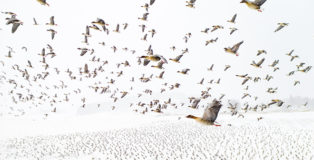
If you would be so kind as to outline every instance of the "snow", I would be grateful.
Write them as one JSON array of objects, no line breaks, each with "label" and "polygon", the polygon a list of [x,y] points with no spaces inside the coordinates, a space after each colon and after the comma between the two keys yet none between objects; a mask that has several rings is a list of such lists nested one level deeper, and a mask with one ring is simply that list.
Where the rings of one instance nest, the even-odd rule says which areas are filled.
[{"label": "snow", "polygon": [[[15,119],[3,118],[0,122],[1,129],[0,136],[0,159],[87,159],[314,159],[314,112],[310,111],[304,112],[282,112],[260,113],[246,113],[242,119],[222,112],[218,117],[217,123],[221,124],[221,127],[209,126],[198,123],[193,120],[184,118],[186,112],[178,112],[168,111],[162,114],[156,113],[148,113],[144,115],[137,113],[113,111],[97,114],[84,115],[68,117],[48,117],[44,120],[39,120],[28,118],[13,118]],[[202,114],[200,111],[194,111],[194,115],[198,116]],[[258,121],[256,117],[264,117]]]}]

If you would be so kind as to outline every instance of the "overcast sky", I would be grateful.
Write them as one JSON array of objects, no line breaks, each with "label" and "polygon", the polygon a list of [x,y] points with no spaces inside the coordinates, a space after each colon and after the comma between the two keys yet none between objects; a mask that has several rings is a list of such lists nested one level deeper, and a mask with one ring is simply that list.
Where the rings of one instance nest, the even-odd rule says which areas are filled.
[{"label": "overcast sky", "polygon": [[[81,82],[72,82],[67,78],[65,73],[59,76],[53,74],[43,84],[56,83],[56,79],[66,81],[69,86],[76,88],[89,85],[99,81],[106,82],[111,78],[116,77],[110,74],[110,70],[116,72],[124,69],[124,76],[117,78],[116,88],[129,91],[130,86],[134,87],[134,96],[148,88],[154,89],[156,98],[161,97],[158,93],[164,82],[172,84],[179,82],[182,86],[178,89],[165,93],[166,96],[177,97],[199,96],[201,90],[211,86],[211,93],[215,98],[225,93],[227,98],[240,99],[244,93],[249,93],[253,96],[257,96],[264,101],[275,98],[285,98],[291,96],[297,96],[314,97],[314,75],[312,71],[305,73],[298,72],[290,77],[286,76],[289,72],[296,69],[296,65],[304,61],[306,66],[312,66],[314,62],[313,46],[314,38],[314,18],[313,1],[309,0],[290,1],[280,0],[274,1],[268,0],[262,7],[262,13],[250,9],[238,0],[221,0],[217,1],[197,0],[194,8],[185,7],[185,0],[157,0],[149,9],[148,22],[138,20],[146,10],[140,7],[149,1],[145,0],[132,1],[128,0],[65,0],[48,0],[50,7],[41,5],[35,0],[24,1],[18,0],[1,0],[0,5],[0,11],[4,12],[9,11],[16,13],[18,18],[25,23],[15,33],[11,35],[11,26],[5,25],[7,15],[0,13],[0,60],[4,60],[7,66],[2,69],[12,76],[16,74],[9,66],[16,64],[23,66],[27,65],[27,60],[32,60],[36,68],[40,68],[38,52],[48,44],[53,46],[57,55],[54,59],[49,60],[49,64],[53,67],[57,67],[64,71],[68,68],[76,71],[86,63],[93,65],[89,60],[92,56],[87,55],[83,57],[79,56],[78,47],[95,48],[95,55],[109,61],[107,70],[102,76],[109,79],[88,80]],[[173,58],[180,54],[182,49],[188,48],[190,52],[183,56],[179,64],[172,62],[164,65],[165,76],[164,80],[154,80],[146,84],[138,82],[134,83],[130,82],[131,77],[139,78],[144,73],[147,77],[151,74],[157,75],[162,71],[149,66],[145,67],[137,65],[137,57],[143,55],[150,44],[156,54],[160,54],[168,59]],[[90,25],[98,17],[104,19],[109,25],[110,34],[91,30],[92,37],[88,39],[91,44],[87,46],[81,42],[85,38],[81,35],[85,30],[86,25]],[[268,82],[264,80],[258,83],[248,82],[249,90],[243,90],[247,85],[241,86],[242,79],[236,77],[235,74],[247,74],[253,77],[259,76],[263,79],[268,74],[275,78]],[[146,32],[151,29],[155,29],[157,33],[154,38],[149,37],[146,42],[141,40],[144,34],[138,26],[144,23],[147,27]],[[231,46],[243,40],[244,42],[238,52],[238,57],[225,52],[223,48]],[[222,25],[225,29],[206,34],[200,32],[205,29],[214,25]],[[258,61],[264,57],[266,59],[260,70],[249,65],[253,60]],[[90,96],[90,102],[97,102],[108,101],[100,96],[91,96],[90,91],[86,91],[86,97]],[[293,49],[300,58],[291,62],[289,57],[284,55]],[[121,68],[117,69],[115,64],[123,62],[127,59],[131,64],[131,68]],[[277,66],[281,68],[275,72],[268,66],[276,59],[281,60]],[[290,24],[278,32],[274,33],[278,22],[285,22]],[[51,27],[44,24],[49,22],[50,16],[55,16],[55,21],[59,26]],[[56,29],[57,33],[54,40],[51,40],[50,35],[46,30],[50,28]],[[15,49],[11,60],[5,57],[8,51],[7,45]],[[278,93],[270,94],[265,91],[270,87],[278,87]],[[188,75],[181,75],[176,72],[185,68],[191,69]],[[218,42],[205,46],[205,41],[218,37]],[[227,22],[234,14],[238,14],[235,25]],[[133,56],[130,52],[122,51],[123,46],[137,51]],[[267,55],[256,56],[257,50],[266,49]],[[187,43],[184,43],[183,37],[190,32],[192,36]],[[221,78],[221,84],[207,84],[212,79],[217,80]],[[119,22],[121,33],[111,32]],[[235,27],[239,29],[233,35],[229,35],[230,27]],[[208,73],[206,69],[215,63],[214,71]],[[114,45],[118,47],[117,53],[113,53],[110,47]],[[130,26],[124,31],[121,26],[125,22]],[[205,82],[203,86],[197,84],[204,76]],[[33,26],[33,16],[37,21],[40,26]],[[223,71],[225,65],[232,65],[228,71]],[[20,49],[25,45],[28,49],[27,53]],[[105,48],[97,43],[100,42],[106,42]],[[300,84],[296,86],[293,85],[295,80],[299,80]],[[2,90],[9,90],[5,85],[1,84]],[[175,51],[170,50],[170,46],[177,46]]]}]

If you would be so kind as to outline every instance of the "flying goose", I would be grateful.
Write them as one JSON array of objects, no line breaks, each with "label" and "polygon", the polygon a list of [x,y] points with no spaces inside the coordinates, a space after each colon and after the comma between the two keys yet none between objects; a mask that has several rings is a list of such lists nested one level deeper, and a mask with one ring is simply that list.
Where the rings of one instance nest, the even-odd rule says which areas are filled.
[{"label": "flying goose", "polygon": [[186,116],[186,118],[189,118],[194,119],[198,122],[202,123],[203,124],[210,125],[219,126],[221,125],[214,124],[215,120],[216,120],[220,109],[222,105],[220,101],[217,101],[215,98],[212,103],[204,110],[204,113],[202,117],[198,117],[191,115]]},{"label": "flying goose", "polygon": [[237,52],[240,46],[244,41],[242,41],[236,44],[231,48],[230,47],[226,48],[224,48],[225,51],[229,53],[234,54],[237,56],[238,56],[238,53]]},{"label": "flying goose", "polygon": [[49,6],[49,4],[45,1],[47,0],[37,0],[41,5],[45,5]]},{"label": "flying goose", "polygon": [[194,98],[193,96],[193,99],[190,99],[190,104],[192,101],[192,105],[188,107],[194,108],[194,109],[198,108],[198,105],[201,100],[202,99]]},{"label": "flying goose", "polygon": [[251,64],[253,66],[259,68],[261,68],[262,63],[264,62],[265,58],[262,59],[257,63],[253,60]]},{"label": "flying goose", "polygon": [[190,0],[185,2],[187,3],[186,6],[190,8],[195,8],[195,5],[194,7],[196,0]]},{"label": "flying goose", "polygon": [[91,36],[89,28],[91,27],[87,26],[86,27],[85,33],[83,33],[81,34],[87,37],[91,37]]},{"label": "flying goose", "polygon": [[168,59],[174,62],[179,63],[180,63],[180,59],[182,58],[183,54],[180,55],[173,59],[172,58]]},{"label": "flying goose", "polygon": [[38,24],[35,18],[33,18],[34,24],[32,25],[38,25]]},{"label": "flying goose", "polygon": [[288,23],[278,23],[279,26],[277,28],[274,32],[277,32],[286,26],[288,26]]},{"label": "flying goose", "polygon": [[210,29],[211,28],[205,28],[205,29],[200,32],[202,32],[207,34]]},{"label": "flying goose", "polygon": [[147,21],[148,16],[147,18],[147,16],[150,14],[148,13],[144,13],[142,17],[138,17],[138,19],[145,21]]},{"label": "flying goose", "polygon": [[235,31],[239,30],[237,28],[233,27],[229,28],[231,31],[230,30],[230,35],[232,35]]},{"label": "flying goose", "polygon": [[187,68],[180,71],[176,71],[179,73],[184,74],[188,74],[188,70],[189,71],[191,70]]},{"label": "flying goose", "polygon": [[142,6],[140,7],[144,8],[148,13],[149,6],[149,5],[150,4],[146,3]]},{"label": "flying goose", "polygon": [[206,47],[208,44],[216,42],[218,39],[218,37],[214,38],[216,39],[207,40],[205,44]]},{"label": "flying goose", "polygon": [[211,27],[213,27],[211,31],[212,32],[213,32],[218,29],[223,29],[224,27],[220,25],[214,25]]},{"label": "flying goose", "polygon": [[165,71],[163,71],[159,74],[160,75],[155,77],[161,79],[162,79]]},{"label": "flying goose", "polygon": [[247,0],[243,0],[239,3],[244,3],[250,8],[256,10],[260,12],[262,12],[261,7],[266,1],[267,0],[257,0],[251,1]]},{"label": "flying goose", "polygon": [[114,29],[113,32],[115,32],[120,33],[119,28],[119,24],[117,24],[116,27],[115,31]]},{"label": "flying goose", "polygon": [[6,25],[12,24],[12,28],[11,32],[14,33],[15,33],[15,32],[20,25],[24,25],[22,24],[24,23],[16,18],[16,14],[14,14],[10,17],[12,18],[6,18],[6,21],[7,19]]},{"label": "flying goose", "polygon": [[155,29],[150,30],[147,32],[151,32],[151,33],[152,39],[156,33]]},{"label": "flying goose", "polygon": [[46,23],[46,25],[57,26],[57,24],[55,24],[54,20],[54,16],[51,16],[50,18],[50,22],[48,23]]},{"label": "flying goose", "polygon": [[285,55],[292,56],[292,54],[294,51],[294,49],[293,49],[288,53]]},{"label": "flying goose", "polygon": [[140,58],[143,58],[148,60],[157,62],[158,61],[162,61],[164,63],[168,63],[166,59],[161,55],[149,55],[145,56],[141,56]]},{"label": "flying goose", "polygon": [[[54,39],[55,35],[57,32],[56,31],[52,29],[49,29],[46,31],[51,32],[51,36],[52,40]],[[86,37],[86,36],[85,35],[85,37]]]},{"label": "flying goose", "polygon": [[227,22],[234,23],[235,23],[235,20],[237,16],[237,14],[235,14],[232,18],[232,19],[227,21]]},{"label": "flying goose", "polygon": [[93,24],[97,24],[101,26],[108,26],[108,24],[106,24],[104,20],[100,18],[97,18],[96,21],[92,21],[91,23]]},{"label": "flying goose", "polygon": [[258,50],[257,56],[258,56],[264,53],[265,54],[266,54],[268,53],[264,50]]},{"label": "flying goose", "polygon": [[163,69],[163,66],[164,62],[163,61],[159,61],[157,65],[153,65],[150,67],[158,68],[159,69]]}]

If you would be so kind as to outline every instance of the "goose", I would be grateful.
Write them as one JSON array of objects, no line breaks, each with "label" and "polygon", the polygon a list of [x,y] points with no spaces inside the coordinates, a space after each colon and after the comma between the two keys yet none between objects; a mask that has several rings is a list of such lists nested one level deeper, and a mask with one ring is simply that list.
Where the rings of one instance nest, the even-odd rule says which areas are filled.
[{"label": "goose", "polygon": [[174,62],[179,63],[180,63],[180,59],[182,58],[183,54],[182,54],[178,56],[173,59],[172,58],[168,59]]},{"label": "goose", "polygon": [[216,31],[218,29],[223,29],[224,27],[220,25],[213,25],[215,26],[211,26],[213,27],[211,31],[212,32]]},{"label": "goose", "polygon": [[185,2],[187,3],[186,6],[190,8],[195,8],[195,5],[194,7],[196,0],[190,0]]},{"label": "goose", "polygon": [[205,29],[200,32],[202,32],[207,34],[210,29],[211,28],[205,28]]},{"label": "goose", "polygon": [[115,31],[114,29],[113,32],[120,33],[119,28],[119,24],[117,24],[116,27]]},{"label": "goose", "polygon": [[227,22],[234,23],[235,23],[235,20],[237,16],[237,14],[235,14],[232,18],[232,19],[227,21]]},{"label": "goose", "polygon": [[149,55],[145,56],[141,56],[140,58],[143,58],[148,60],[157,62],[158,61],[162,61],[164,63],[168,63],[166,59],[161,55]]},{"label": "goose", "polygon": [[93,24],[97,24],[101,26],[106,26],[110,25],[106,23],[105,22],[103,19],[99,18],[97,18],[96,21],[92,21],[91,23]]},{"label": "goose", "polygon": [[156,78],[163,79],[163,76],[165,71],[163,71],[158,75],[160,76],[156,76]]},{"label": "goose", "polygon": [[163,61],[159,61],[157,65],[153,65],[150,67],[158,68],[159,69],[163,69],[163,66],[164,62]]},{"label": "goose", "polygon": [[207,68],[208,71],[213,71],[214,64],[213,64],[209,67],[211,68]]},{"label": "goose", "polygon": [[88,41],[88,37],[86,36],[84,36],[84,41],[81,42],[84,43],[87,45],[89,45]]},{"label": "goose", "polygon": [[[58,32],[52,29],[49,29],[46,31],[51,32],[51,36],[52,40],[54,39],[55,35],[55,34]],[[85,35],[85,37],[86,37],[86,36]]]},{"label": "goose", "polygon": [[89,28],[91,27],[87,26],[86,27],[85,33],[83,33],[81,34],[87,37],[91,37],[91,36]]},{"label": "goose", "polygon": [[38,1],[41,5],[45,5],[49,6],[49,4],[45,1],[47,0],[37,0],[37,3]]},{"label": "goose", "polygon": [[264,50],[258,50],[257,56],[258,56],[264,53],[265,54],[266,54],[268,53]]},{"label": "goose", "polygon": [[237,52],[239,48],[244,41],[242,41],[236,44],[231,48],[230,47],[226,48],[224,48],[225,51],[229,53],[234,54],[237,56],[238,56],[238,53]]},{"label": "goose", "polygon": [[216,42],[218,39],[218,37],[214,38],[216,39],[207,40],[205,44],[206,47],[208,44]]},{"label": "goose", "polygon": [[6,21],[6,25],[12,24],[12,26],[11,33],[15,33],[15,32],[20,25],[24,25],[22,24],[24,23],[16,18],[16,14],[14,14],[10,17],[12,18],[6,18],[7,22]]},{"label": "goose", "polygon": [[300,84],[300,81],[296,81],[298,80],[294,81],[294,86],[297,86],[295,85]]},{"label": "goose", "polygon": [[203,77],[200,82],[196,83],[202,85],[203,85],[204,79]]},{"label": "goose", "polygon": [[265,58],[263,58],[257,63],[254,61],[252,61],[251,65],[258,68],[261,68],[262,63],[264,62]]},{"label": "goose", "polygon": [[293,57],[292,55],[290,61],[292,62],[295,58],[299,58],[299,56],[298,55],[294,55]]},{"label": "goose", "polygon": [[261,7],[266,1],[267,0],[257,0],[253,1],[243,0],[239,3],[244,3],[250,8],[256,10],[260,12],[262,12]]},{"label": "goose", "polygon": [[292,56],[292,54],[294,51],[294,49],[292,49],[289,53],[285,54],[288,56]]},{"label": "goose", "polygon": [[233,27],[229,28],[231,31],[230,30],[230,35],[232,35],[235,31],[239,30],[237,28]]},{"label": "goose", "polygon": [[88,26],[88,27],[93,29],[95,30],[102,31],[98,28],[100,27],[97,27],[97,26],[93,24],[92,26]]},{"label": "goose", "polygon": [[188,74],[188,70],[189,71],[191,70],[187,68],[180,71],[176,71],[179,73],[184,74]]},{"label": "goose", "polygon": [[146,41],[147,41],[147,32],[141,39],[141,40]]},{"label": "goose", "polygon": [[121,24],[123,25],[123,29],[126,30],[128,26],[128,23],[123,23],[125,24]]},{"label": "goose", "polygon": [[279,60],[275,60],[271,65],[268,66],[272,67],[275,67],[279,62]]},{"label": "goose", "polygon": [[87,52],[88,51],[90,51],[90,49],[86,48],[78,48],[78,50],[81,50],[80,56],[84,56]]},{"label": "goose", "polygon": [[138,26],[141,27],[143,33],[145,31],[146,25],[143,24]]},{"label": "goose", "polygon": [[54,16],[51,16],[50,18],[50,22],[48,23],[46,23],[46,25],[57,26],[57,24],[55,24],[54,20]]},{"label": "goose", "polygon": [[205,109],[202,117],[197,117],[193,115],[189,115],[185,117],[188,118],[194,119],[198,122],[202,123],[202,124],[218,126],[221,126],[214,123],[218,116],[219,111],[222,106],[221,102],[214,99],[212,103]]},{"label": "goose", "polygon": [[153,38],[156,33],[155,29],[151,29],[153,30],[149,30],[148,32],[151,32],[151,37]]},{"label": "goose", "polygon": [[[196,109],[197,107],[198,109],[198,105],[201,100],[202,99],[196,98],[193,97],[193,99],[190,99],[190,102],[192,102],[192,104],[193,105],[189,106],[188,107]],[[188,116],[188,118],[189,118],[189,117]]]},{"label": "goose", "polygon": [[147,21],[148,16],[147,18],[147,16],[150,14],[148,13],[144,13],[142,17],[138,17],[138,19],[145,21]]},{"label": "goose", "polygon": [[232,66],[229,65],[225,65],[224,71],[226,71]]},{"label": "goose", "polygon": [[288,23],[278,23],[279,26],[277,28],[274,32],[277,32],[286,26],[288,26]]},{"label": "goose", "polygon": [[144,8],[148,13],[149,6],[149,5],[150,4],[146,3],[142,6],[140,7]]},{"label": "goose", "polygon": [[32,25],[38,25],[38,24],[35,18],[33,18],[34,24]]}]

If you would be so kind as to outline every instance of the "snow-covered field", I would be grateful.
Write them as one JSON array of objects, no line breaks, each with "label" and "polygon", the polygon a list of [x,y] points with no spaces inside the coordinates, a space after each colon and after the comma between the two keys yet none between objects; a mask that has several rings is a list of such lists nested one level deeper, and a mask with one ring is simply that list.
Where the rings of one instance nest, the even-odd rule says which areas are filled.
[{"label": "snow-covered field", "polygon": [[[265,113],[261,114],[257,113],[247,113],[244,118],[240,118],[221,113],[217,120],[221,127],[208,126],[197,123],[193,120],[184,118],[184,114],[163,114],[151,113],[144,115],[137,114],[112,112],[89,115],[85,115],[69,118],[54,118],[44,120],[20,119],[4,119],[0,121],[1,130],[0,135],[0,159],[54,159],[129,159],[232,159],[314,159],[314,111],[305,112]],[[258,121],[256,117],[264,117]],[[195,113],[196,116],[201,113]]]}]

